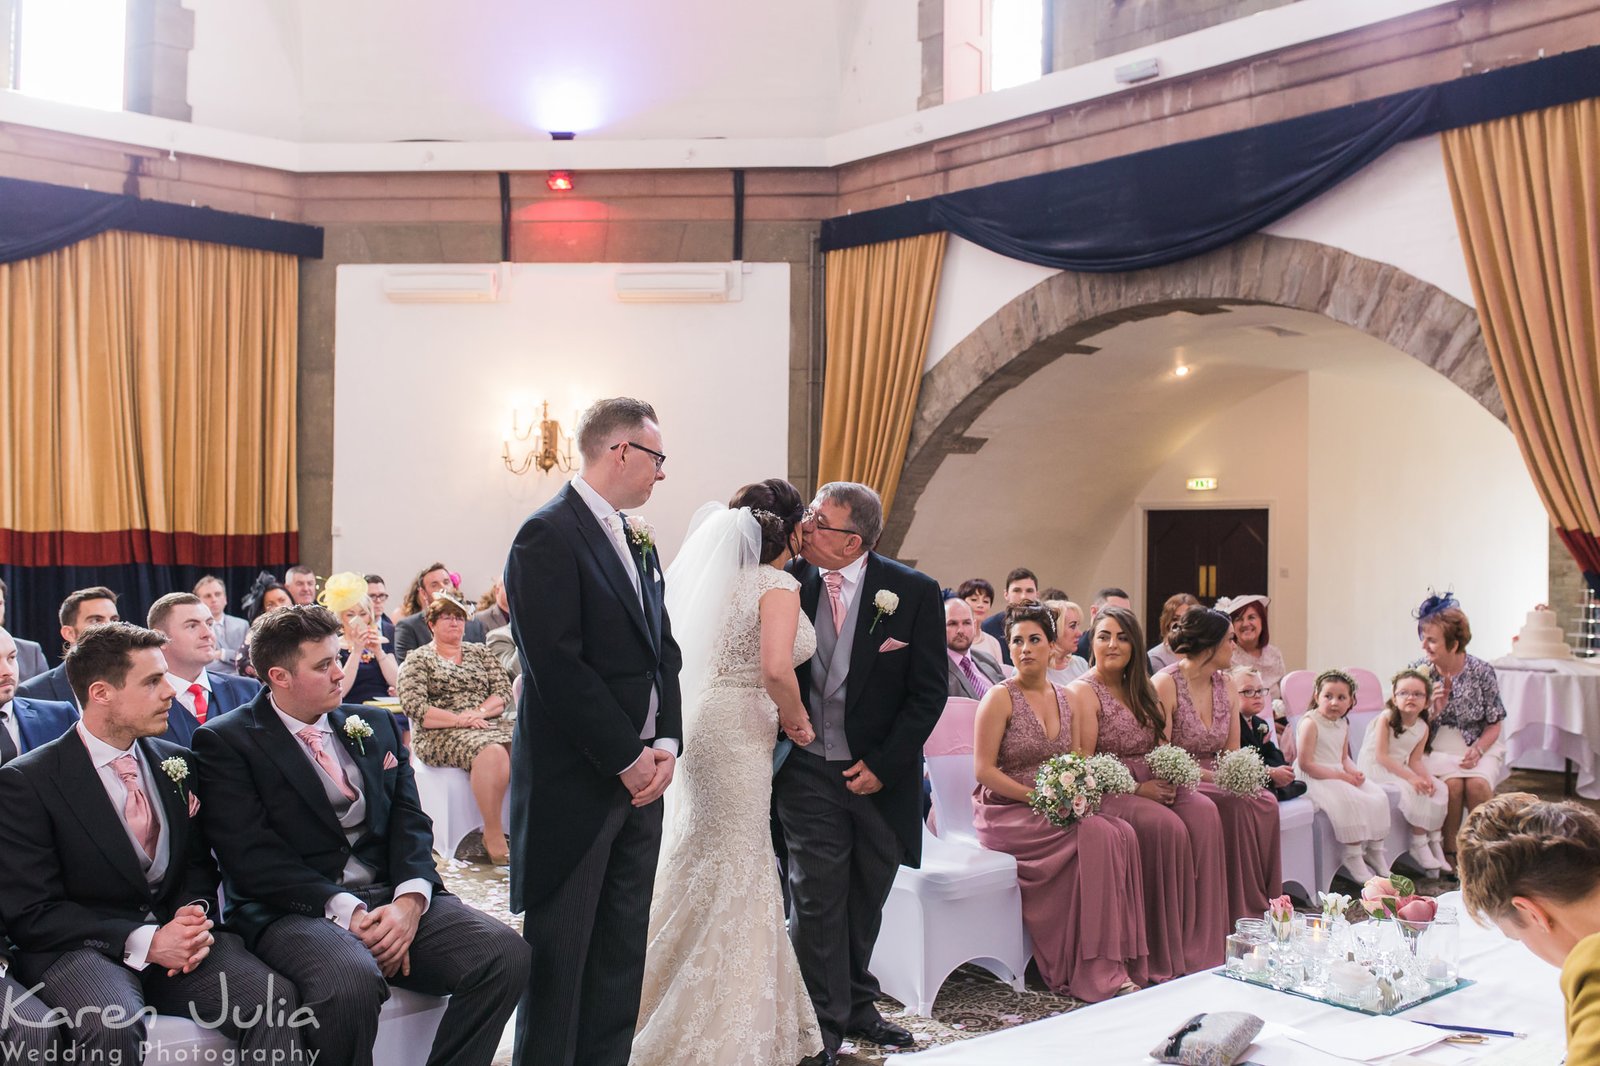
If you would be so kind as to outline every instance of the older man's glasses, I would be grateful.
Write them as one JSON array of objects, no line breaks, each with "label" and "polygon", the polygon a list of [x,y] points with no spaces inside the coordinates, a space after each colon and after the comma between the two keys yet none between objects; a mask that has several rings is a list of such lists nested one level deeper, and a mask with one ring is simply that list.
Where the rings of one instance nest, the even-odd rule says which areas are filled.
[{"label": "older man's glasses", "polygon": [[803,514],[801,523],[819,532],[837,532],[856,535],[864,540],[864,536],[859,531],[846,527],[833,527],[826,523],[819,512],[809,507]]},{"label": "older man's glasses", "polygon": [[653,458],[655,469],[657,473],[661,471],[667,459],[666,455],[647,447],[631,441],[625,441],[611,446],[609,450],[617,450],[618,448],[631,447],[647,454]]}]

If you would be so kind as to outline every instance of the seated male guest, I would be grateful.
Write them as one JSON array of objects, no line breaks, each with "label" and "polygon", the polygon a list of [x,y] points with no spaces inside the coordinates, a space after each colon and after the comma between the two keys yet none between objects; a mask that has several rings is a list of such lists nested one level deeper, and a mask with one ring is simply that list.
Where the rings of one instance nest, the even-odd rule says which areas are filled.
[{"label": "seated male guest", "polygon": [[[25,681],[48,671],[49,667],[40,644],[36,642],[13,636],[18,658],[18,681]],[[0,626],[4,626],[6,618],[6,601],[8,589],[4,580],[0,578]]]},{"label": "seated male guest", "polygon": [[207,574],[198,581],[192,591],[206,606],[210,614],[209,625],[216,640],[215,661],[207,667],[215,673],[232,674],[236,672],[236,661],[248,631],[248,622],[243,618],[226,613],[227,599],[226,587],[220,578]]},{"label": "seated male guest", "polygon": [[[1037,601],[1039,585],[1037,577],[1031,569],[1020,567],[1011,570],[1007,577],[1004,592],[1006,607]],[[993,637],[999,643],[1003,664],[1012,665],[1005,638],[1005,608],[987,614],[981,624],[981,631]]]},{"label": "seated male guest", "polygon": [[[403,617],[395,623],[394,638],[394,651],[397,663],[402,665],[410,652],[430,642],[432,638],[425,613],[438,592],[446,590],[460,600],[460,594],[451,578],[451,573],[443,563],[434,563],[419,573],[412,583],[402,604]],[[485,643],[486,631],[481,621],[471,617],[466,623],[463,642],[479,644]]]},{"label": "seated male guest", "polygon": [[312,568],[304,564],[298,564],[288,568],[283,583],[290,593],[295,604],[308,605],[314,602],[316,594],[316,575]]},{"label": "seated male guest", "polygon": [[31,699],[16,696],[18,677],[18,661],[13,639],[5,629],[0,628],[0,767],[21,754],[55,739],[70,730],[79,716],[71,703]]},{"label": "seated male guest", "polygon": [[195,733],[205,821],[226,874],[226,919],[266,961],[293,980],[321,1025],[307,1039],[323,1063],[370,1065],[380,1009],[391,984],[449,998],[428,1062],[487,1066],[529,977],[530,949],[516,932],[445,893],[432,860],[432,825],[420,808],[409,758],[392,717],[381,708],[340,706],[339,620],[323,606],[293,606],[263,615],[252,626],[249,646],[264,689],[248,707],[210,722]]},{"label": "seated male guest", "polygon": [[[108,588],[97,586],[75,591],[64,600],[59,611],[60,636],[65,646],[70,649],[83,631],[92,626],[120,620],[117,610],[117,594]],[[77,699],[69,682],[64,663],[21,684],[17,691],[18,695],[30,698],[72,703],[77,708]]]},{"label": "seated male guest", "polygon": [[992,686],[1004,680],[1004,673],[999,663],[984,653],[972,648],[977,632],[972,608],[963,599],[953,598],[945,601],[946,639],[949,662],[948,691],[950,696],[980,699]]},{"label": "seated male guest", "polygon": [[138,1063],[147,1029],[142,1019],[121,1026],[109,1006],[134,1019],[147,1004],[156,1012],[222,1019],[219,1030],[239,1041],[244,1061],[303,1062],[302,1026],[289,1024],[300,1004],[295,988],[247,951],[237,934],[214,930],[207,913],[217,899],[217,870],[196,816],[205,790],[196,786],[192,752],[156,738],[165,730],[172,689],[167,683],[162,634],[122,622],[83,630],[64,660],[84,715],[72,731],[0,767],[0,917],[17,947],[17,966],[25,983],[43,983],[42,997],[77,1021],[62,1037],[78,1044],[78,1061]]},{"label": "seated male guest", "polygon": [[381,575],[374,573],[364,574],[368,590],[368,598],[372,605],[372,610],[377,613],[380,628],[386,645],[390,648],[394,648],[395,632],[394,624],[388,614],[387,602],[389,598],[385,581]]},{"label": "seated male guest", "polygon": [[60,1029],[50,1024],[46,1016],[50,1007],[36,995],[32,993],[10,974],[15,949],[8,939],[3,922],[0,922],[0,1003],[9,1004],[0,1015],[0,1048],[20,1050],[20,1055],[12,1051],[3,1052],[13,1056],[12,1061],[23,1063],[62,1062],[58,1041]]},{"label": "seated male guest", "polygon": [[232,711],[253,699],[261,687],[256,680],[216,672],[214,668],[216,647],[210,612],[199,597],[188,593],[171,593],[158,599],[147,614],[147,626],[169,638],[164,650],[168,666],[167,680],[176,693],[169,710],[169,727],[162,739],[188,747],[195,730],[210,718]]}]

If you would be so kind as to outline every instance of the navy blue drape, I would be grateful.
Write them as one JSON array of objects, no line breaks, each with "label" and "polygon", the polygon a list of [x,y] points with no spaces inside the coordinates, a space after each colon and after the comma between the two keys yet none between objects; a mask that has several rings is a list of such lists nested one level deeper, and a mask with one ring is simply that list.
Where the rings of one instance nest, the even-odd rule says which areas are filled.
[{"label": "navy blue drape", "polygon": [[1084,272],[1116,272],[1158,266],[1214,250],[1267,225],[1321,195],[1405,139],[1600,95],[1600,46],[1500,70],[1249,129],[828,220],[822,224],[821,247],[828,251],[944,230],[1005,256],[1044,266]]},{"label": "navy blue drape", "polygon": [[87,190],[0,177],[0,264],[24,259],[56,250],[110,229],[174,237],[313,258],[322,257],[323,230],[319,227]]}]

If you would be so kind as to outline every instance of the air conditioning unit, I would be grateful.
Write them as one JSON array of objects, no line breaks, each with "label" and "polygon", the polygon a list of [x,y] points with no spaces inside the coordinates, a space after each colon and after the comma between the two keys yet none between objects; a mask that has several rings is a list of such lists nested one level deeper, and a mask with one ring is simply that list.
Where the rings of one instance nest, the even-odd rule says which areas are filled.
[{"label": "air conditioning unit", "polygon": [[382,282],[383,292],[388,301],[404,303],[486,303],[498,301],[500,293],[500,268],[481,268],[443,271],[420,271],[396,270],[385,273]]},{"label": "air conditioning unit", "polygon": [[617,299],[623,302],[656,303],[691,303],[736,302],[742,299],[742,263],[691,266],[669,269],[623,269],[614,274],[614,288]]}]

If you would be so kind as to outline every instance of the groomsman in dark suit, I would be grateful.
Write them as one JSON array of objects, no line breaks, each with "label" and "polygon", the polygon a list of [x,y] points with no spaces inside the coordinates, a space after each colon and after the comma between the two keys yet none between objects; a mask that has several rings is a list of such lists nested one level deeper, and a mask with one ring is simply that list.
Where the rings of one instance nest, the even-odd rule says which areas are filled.
[{"label": "groomsman in dark suit", "polygon": [[665,609],[661,568],[651,536],[624,512],[646,504],[666,462],[660,428],[653,407],[633,398],[599,400],[584,413],[577,429],[582,472],[521,526],[504,572],[514,638],[524,664],[522,700],[512,752],[512,910],[526,910],[524,933],[539,960],[519,1018],[516,1061],[523,1066],[626,1066],[640,1008],[651,897],[661,840],[664,792],[672,779],[682,737],[679,673],[683,661]]},{"label": "groomsman in dark suit", "polygon": [[945,601],[945,635],[948,659],[948,696],[979,699],[992,687],[1004,680],[1005,674],[999,663],[983,652],[973,650],[972,645],[977,633],[971,606],[963,600],[953,597]]},{"label": "groomsman in dark suit", "polygon": [[165,650],[168,667],[167,681],[176,692],[169,711],[168,729],[162,739],[185,746],[190,745],[196,729],[207,721],[248,704],[260,691],[260,683],[252,679],[220,673],[211,668],[215,661],[216,638],[211,625],[211,612],[197,595],[179,592],[163,596],[153,604],[147,616],[148,627],[170,638]]},{"label": "groomsman in dark suit", "polygon": [[[120,1008],[130,1018],[147,1005],[159,1012],[217,1018],[228,1007],[219,1029],[239,1041],[242,1052],[302,1057],[304,1017],[292,1024],[300,1004],[294,988],[248,952],[236,934],[214,930],[208,914],[217,899],[217,870],[195,816],[201,805],[190,751],[160,740],[171,695],[159,633],[120,622],[83,630],[65,658],[68,675],[84,710],[72,731],[0,767],[0,916],[18,949],[17,964],[24,981],[45,985],[40,996],[78,1021],[64,1033],[90,1062],[138,1062],[146,1030],[142,1021],[122,1028],[108,1008]],[[238,1021],[255,1015],[259,1023],[242,1028]]]},{"label": "groomsman in dark suit", "polygon": [[213,719],[194,733],[205,818],[225,874],[226,920],[273,967],[294,981],[320,1024],[307,1040],[327,1064],[370,1066],[381,1007],[391,985],[450,998],[427,1062],[487,1066],[528,978],[530,951],[516,932],[445,892],[432,859],[432,825],[420,806],[409,759],[391,715],[380,709],[340,706],[339,619],[324,607],[293,605],[258,617],[249,636],[252,662],[265,685],[246,708]]},{"label": "groomsman in dark suit", "polygon": [[32,700],[15,695],[18,685],[18,667],[16,649],[11,635],[0,627],[0,766],[21,754],[55,739],[70,730],[79,717],[73,704],[44,700]]},{"label": "groomsman in dark suit", "polygon": [[803,525],[803,560],[790,569],[801,584],[801,604],[817,630],[818,653],[796,671],[818,737],[811,745],[793,750],[773,780],[774,799],[789,852],[792,940],[821,1027],[826,1050],[816,1059],[831,1063],[846,1034],[887,1045],[909,1046],[911,1033],[883,1019],[874,1004],[881,991],[868,966],[897,868],[920,864],[922,833],[922,748],[947,702],[946,658],[940,590],[934,579],[870,551],[881,533],[883,518],[880,497],[866,485],[838,482],[820,488]]},{"label": "groomsman in dark suit", "polygon": [[[120,620],[117,610],[117,594],[108,588],[96,586],[75,591],[64,600],[59,611],[60,634],[65,646],[70,647],[87,627]],[[67,676],[64,663],[21,684],[16,694],[24,697],[72,703],[77,708],[78,702]]]},{"label": "groomsman in dark suit", "polygon": [[[49,668],[40,643],[13,636],[17,654],[18,681],[26,681],[47,672]],[[0,626],[4,626],[6,617],[6,600],[8,588],[4,580],[0,578]]]}]

